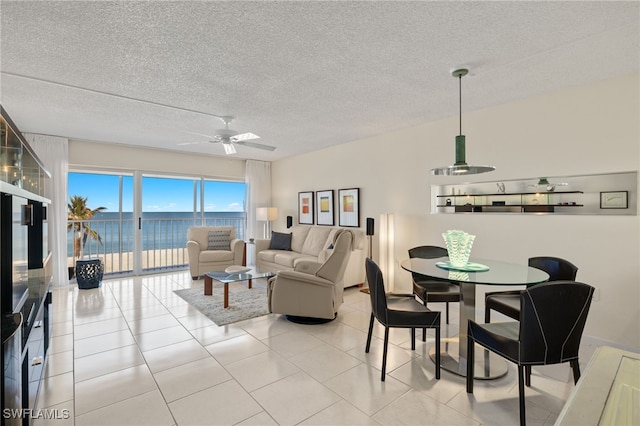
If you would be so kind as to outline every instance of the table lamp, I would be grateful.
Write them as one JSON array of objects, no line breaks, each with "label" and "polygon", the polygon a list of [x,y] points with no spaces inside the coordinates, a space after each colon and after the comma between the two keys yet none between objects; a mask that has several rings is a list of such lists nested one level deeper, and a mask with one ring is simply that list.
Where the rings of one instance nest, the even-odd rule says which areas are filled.
[{"label": "table lamp", "polygon": [[262,207],[256,209],[256,220],[265,222],[263,230],[263,238],[267,239],[270,238],[271,230],[271,221],[277,220],[278,216],[278,209],[275,207]]}]

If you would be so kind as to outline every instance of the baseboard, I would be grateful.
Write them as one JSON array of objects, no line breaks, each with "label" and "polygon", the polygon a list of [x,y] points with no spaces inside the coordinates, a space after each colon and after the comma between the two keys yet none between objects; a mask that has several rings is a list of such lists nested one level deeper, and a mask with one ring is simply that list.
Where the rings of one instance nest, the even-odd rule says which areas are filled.
[{"label": "baseboard", "polygon": [[640,353],[640,347],[636,347],[629,345],[621,344],[617,342],[611,341],[604,339],[598,337],[592,336],[583,335],[581,343],[596,346],[609,346],[627,351],[636,353]]}]

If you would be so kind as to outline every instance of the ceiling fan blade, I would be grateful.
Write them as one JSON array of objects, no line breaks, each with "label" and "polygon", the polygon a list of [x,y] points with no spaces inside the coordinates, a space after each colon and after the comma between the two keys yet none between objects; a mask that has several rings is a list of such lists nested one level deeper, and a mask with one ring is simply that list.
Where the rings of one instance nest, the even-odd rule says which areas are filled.
[{"label": "ceiling fan blade", "polygon": [[208,141],[202,141],[198,142],[188,142],[178,143],[175,145],[181,146],[188,145],[192,145],[199,144],[208,143]]},{"label": "ceiling fan blade", "polygon": [[204,134],[190,131],[186,130],[183,130],[184,132],[200,136],[202,136],[212,139],[216,138],[214,137],[216,136]]},{"label": "ceiling fan blade", "polygon": [[255,139],[259,139],[260,137],[259,136],[252,133],[244,133],[242,134],[238,134],[233,136],[232,139],[234,142],[250,140]]},{"label": "ceiling fan blade", "polygon": [[241,145],[249,147],[254,148],[270,151],[275,151],[276,147],[268,145],[244,141],[239,141],[234,143],[238,144],[236,145]]},{"label": "ceiling fan blade", "polygon": [[205,140],[207,141],[191,142],[178,143],[175,145],[181,146],[188,145],[203,144],[207,144],[211,143],[212,144],[219,143],[222,141],[220,140]]}]

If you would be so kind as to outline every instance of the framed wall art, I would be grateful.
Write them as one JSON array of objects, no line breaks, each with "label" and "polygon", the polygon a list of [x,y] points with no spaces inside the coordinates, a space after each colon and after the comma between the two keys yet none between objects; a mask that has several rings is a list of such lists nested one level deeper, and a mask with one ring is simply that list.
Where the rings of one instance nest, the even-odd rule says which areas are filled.
[{"label": "framed wall art", "polygon": [[339,207],[339,226],[348,227],[360,227],[359,216],[359,188],[351,188],[349,189],[341,189],[338,191]]},{"label": "framed wall art", "polygon": [[325,190],[323,191],[316,191],[316,225],[323,225],[334,226],[334,190]]},{"label": "framed wall art", "polygon": [[606,192],[600,192],[600,209],[628,209],[628,191],[608,191]]},{"label": "framed wall art", "polygon": [[298,224],[308,224],[312,225],[314,222],[314,209],[313,190],[308,192],[299,192],[298,209]]}]

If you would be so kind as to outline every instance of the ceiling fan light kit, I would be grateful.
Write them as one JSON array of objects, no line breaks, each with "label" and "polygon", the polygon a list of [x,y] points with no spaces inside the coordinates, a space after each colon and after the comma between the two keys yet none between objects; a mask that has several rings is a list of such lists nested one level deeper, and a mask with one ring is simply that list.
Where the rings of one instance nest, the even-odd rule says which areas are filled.
[{"label": "ceiling fan light kit", "polygon": [[475,174],[489,172],[495,170],[495,167],[491,166],[469,166],[466,162],[466,144],[465,135],[462,134],[462,111],[461,81],[462,77],[468,74],[469,70],[465,68],[453,70],[451,75],[459,79],[459,96],[460,100],[459,107],[459,135],[456,136],[455,141],[455,163],[450,166],[435,168],[431,170],[431,175],[445,175],[449,176]]},{"label": "ceiling fan light kit", "polygon": [[233,144],[229,141],[230,142],[223,142],[223,146],[225,151],[225,154],[229,155],[234,154],[238,153],[237,152]]}]

